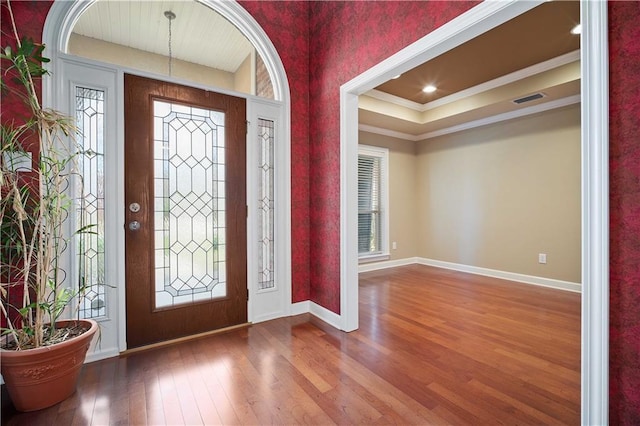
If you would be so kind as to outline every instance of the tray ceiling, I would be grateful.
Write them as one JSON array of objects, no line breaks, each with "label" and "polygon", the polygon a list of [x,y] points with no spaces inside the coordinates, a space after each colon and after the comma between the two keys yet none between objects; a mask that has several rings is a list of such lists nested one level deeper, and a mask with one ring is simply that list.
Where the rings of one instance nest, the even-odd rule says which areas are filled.
[{"label": "tray ceiling", "polygon": [[[553,101],[560,105],[565,98],[579,99],[580,89],[579,57],[580,37],[570,32],[580,21],[580,1],[549,1],[403,74],[399,78],[390,80],[361,97],[359,119],[361,125],[387,129],[417,137],[437,131],[445,127],[455,127],[464,123]],[[544,93],[544,98],[517,106],[511,100],[538,92]],[[555,78],[542,79],[539,75],[561,67],[573,67],[560,77],[556,71]],[[432,94],[422,93],[422,88],[429,84],[435,85],[438,89]],[[450,111],[448,116],[439,115],[436,120],[430,112],[438,109]],[[455,104],[462,106],[456,110]]]}]

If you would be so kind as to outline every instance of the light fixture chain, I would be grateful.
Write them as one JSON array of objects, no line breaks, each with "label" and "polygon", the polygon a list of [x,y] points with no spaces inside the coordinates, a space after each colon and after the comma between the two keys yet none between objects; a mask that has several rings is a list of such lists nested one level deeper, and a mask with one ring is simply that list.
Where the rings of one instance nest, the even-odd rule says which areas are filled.
[{"label": "light fixture chain", "polygon": [[170,10],[164,11],[164,16],[168,19],[169,23],[168,30],[168,41],[169,59],[168,63],[169,67],[169,76],[172,76],[172,62],[173,58],[172,49],[172,21],[176,18],[176,14]]},{"label": "light fixture chain", "polygon": [[172,76],[172,22],[173,18],[169,18],[169,35],[168,39],[169,59],[169,76]]}]

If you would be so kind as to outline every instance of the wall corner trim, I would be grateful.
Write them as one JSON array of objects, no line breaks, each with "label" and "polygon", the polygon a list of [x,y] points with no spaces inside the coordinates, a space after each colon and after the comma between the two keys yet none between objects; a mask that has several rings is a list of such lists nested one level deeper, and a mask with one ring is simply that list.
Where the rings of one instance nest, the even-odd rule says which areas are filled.
[{"label": "wall corner trim", "polygon": [[339,330],[343,330],[341,326],[342,322],[341,316],[331,311],[312,301],[301,301],[303,302],[291,303],[290,316],[299,315],[309,313],[319,319],[331,326]]},{"label": "wall corner trim", "polygon": [[609,420],[609,307],[609,124],[609,60],[608,37],[608,2],[583,0],[581,3],[581,53],[582,75],[581,85],[582,99],[582,187],[582,225],[583,245],[582,278],[585,285],[582,300],[582,409],[581,424],[608,424]]},{"label": "wall corner trim", "polygon": [[309,305],[310,310],[309,311],[312,315],[325,322],[331,326],[337,329],[342,330],[341,323],[341,316],[325,308],[314,302],[310,302]]},{"label": "wall corner trim", "polygon": [[294,316],[303,314],[311,312],[310,311],[310,304],[311,302],[307,300],[307,301],[292,303],[290,309],[290,316]]}]

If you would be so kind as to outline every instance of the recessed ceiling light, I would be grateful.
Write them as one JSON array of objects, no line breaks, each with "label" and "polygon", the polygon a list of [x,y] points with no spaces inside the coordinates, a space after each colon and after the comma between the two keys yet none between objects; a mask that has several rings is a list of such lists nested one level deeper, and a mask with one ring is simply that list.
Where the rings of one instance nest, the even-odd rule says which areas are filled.
[{"label": "recessed ceiling light", "polygon": [[581,34],[581,24],[577,24],[571,31],[572,34],[576,35]]},{"label": "recessed ceiling light", "polygon": [[393,79],[397,79],[401,77],[401,74],[397,75],[391,78]]},{"label": "recessed ceiling light", "polygon": [[435,86],[431,85],[427,85],[421,90],[425,93],[432,93],[436,91],[438,89]]}]

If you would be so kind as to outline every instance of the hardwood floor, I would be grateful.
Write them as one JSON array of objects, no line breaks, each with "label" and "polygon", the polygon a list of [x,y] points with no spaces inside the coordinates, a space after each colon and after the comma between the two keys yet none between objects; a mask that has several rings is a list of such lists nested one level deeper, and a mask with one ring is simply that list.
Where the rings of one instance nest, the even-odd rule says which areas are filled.
[{"label": "hardwood floor", "polygon": [[435,425],[524,424],[580,424],[580,294],[571,293],[422,266],[414,265],[360,274],[360,329],[349,334],[338,331],[307,314],[254,325],[246,329],[85,365],[76,395],[58,405],[35,413],[16,414],[2,389],[2,423],[11,425],[240,424],[431,424]]}]

